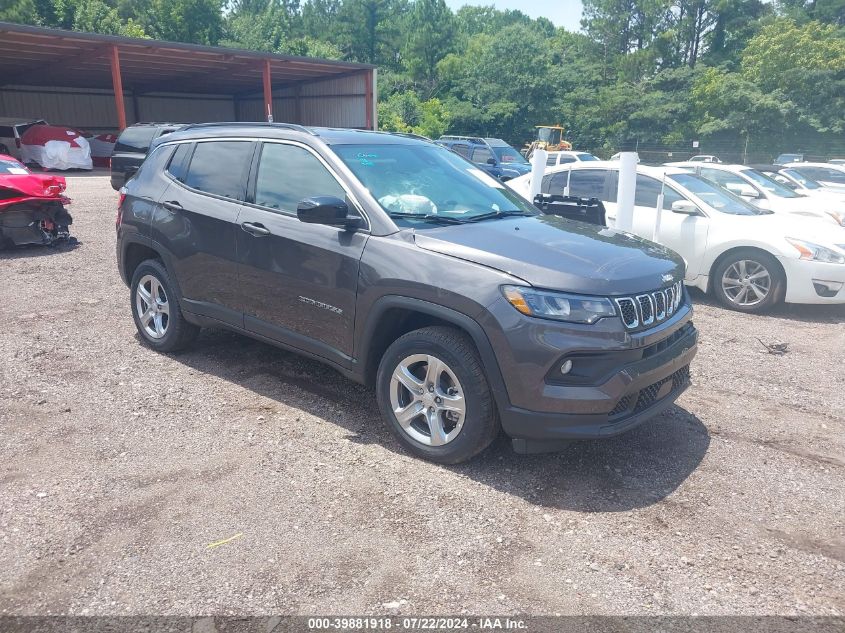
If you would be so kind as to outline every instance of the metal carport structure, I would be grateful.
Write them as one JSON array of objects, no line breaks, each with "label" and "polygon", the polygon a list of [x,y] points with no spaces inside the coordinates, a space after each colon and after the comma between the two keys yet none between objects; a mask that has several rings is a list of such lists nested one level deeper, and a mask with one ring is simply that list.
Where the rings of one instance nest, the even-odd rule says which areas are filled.
[{"label": "metal carport structure", "polygon": [[376,68],[371,65],[274,54],[254,51],[69,31],[0,22],[0,115],[44,120],[94,131],[118,130],[138,121],[204,122],[226,120],[244,121],[273,120],[303,124],[370,129],[377,128]]}]

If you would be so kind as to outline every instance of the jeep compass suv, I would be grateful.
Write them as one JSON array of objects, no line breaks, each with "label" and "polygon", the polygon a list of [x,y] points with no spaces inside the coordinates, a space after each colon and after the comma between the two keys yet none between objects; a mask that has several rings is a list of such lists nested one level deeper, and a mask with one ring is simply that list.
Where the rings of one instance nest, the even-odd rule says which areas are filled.
[{"label": "jeep compass suv", "polygon": [[418,456],[444,463],[463,462],[486,448],[503,428],[519,452],[554,451],[573,439],[609,437],[629,429],[667,408],[689,384],[689,365],[696,351],[697,332],[690,321],[692,310],[683,287],[684,263],[674,252],[627,233],[541,213],[495,179],[441,146],[383,133],[256,123],[194,125],[163,137],[122,191],[117,222],[117,255],[121,276],[130,288],[130,310],[143,342],[164,353],[188,346],[201,326],[225,327],[325,362],[352,380],[374,386],[382,416],[397,439]]}]

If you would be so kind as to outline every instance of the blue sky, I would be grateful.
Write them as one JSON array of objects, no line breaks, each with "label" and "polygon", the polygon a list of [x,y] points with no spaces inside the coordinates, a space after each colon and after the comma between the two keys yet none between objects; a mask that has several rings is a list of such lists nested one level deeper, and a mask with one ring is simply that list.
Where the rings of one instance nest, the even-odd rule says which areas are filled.
[{"label": "blue sky", "polygon": [[581,0],[446,0],[446,4],[455,9],[467,4],[486,6],[493,5],[500,10],[511,9],[519,10],[532,17],[545,17],[552,21],[556,26],[561,26],[573,31],[579,30],[582,7]]}]

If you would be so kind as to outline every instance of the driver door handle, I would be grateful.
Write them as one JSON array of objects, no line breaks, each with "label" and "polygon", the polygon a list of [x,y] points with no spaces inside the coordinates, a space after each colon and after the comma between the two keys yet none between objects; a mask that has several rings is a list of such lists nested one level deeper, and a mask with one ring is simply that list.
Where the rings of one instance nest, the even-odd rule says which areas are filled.
[{"label": "driver door handle", "polygon": [[164,208],[172,212],[178,212],[183,210],[182,205],[177,201],[166,201],[161,204]]},{"label": "driver door handle", "polygon": [[271,231],[259,223],[245,222],[241,224],[242,229],[248,233],[256,237],[260,237],[270,235]]}]

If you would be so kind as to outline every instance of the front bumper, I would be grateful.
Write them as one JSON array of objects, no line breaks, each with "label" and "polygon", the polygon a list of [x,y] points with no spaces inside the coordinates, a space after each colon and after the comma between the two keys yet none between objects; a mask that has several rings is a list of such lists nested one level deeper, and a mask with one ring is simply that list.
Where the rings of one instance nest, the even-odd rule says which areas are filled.
[{"label": "front bumper", "polygon": [[785,301],[789,303],[814,304],[840,304],[845,303],[845,265],[820,262],[816,262],[784,257],[777,257],[783,267],[786,274],[786,290]]},{"label": "front bumper", "polygon": [[[517,452],[535,452],[555,450],[573,440],[609,437],[629,430],[667,409],[690,384],[689,366],[697,351],[698,332],[690,320],[692,310],[684,309],[660,327],[642,333],[624,335],[625,342],[621,344],[608,339],[607,335],[598,337],[601,343],[591,347],[549,349],[550,335],[533,332],[535,343],[541,340],[547,344],[535,353],[534,358],[547,354],[555,360],[540,373],[533,373],[525,366],[519,384],[505,376],[509,394],[508,403],[498,402],[503,429],[511,437]],[[550,370],[559,365],[559,358],[577,358],[576,362],[602,366],[595,381],[586,380],[579,384],[550,381]],[[532,382],[533,392],[525,395],[526,379]]]}]

